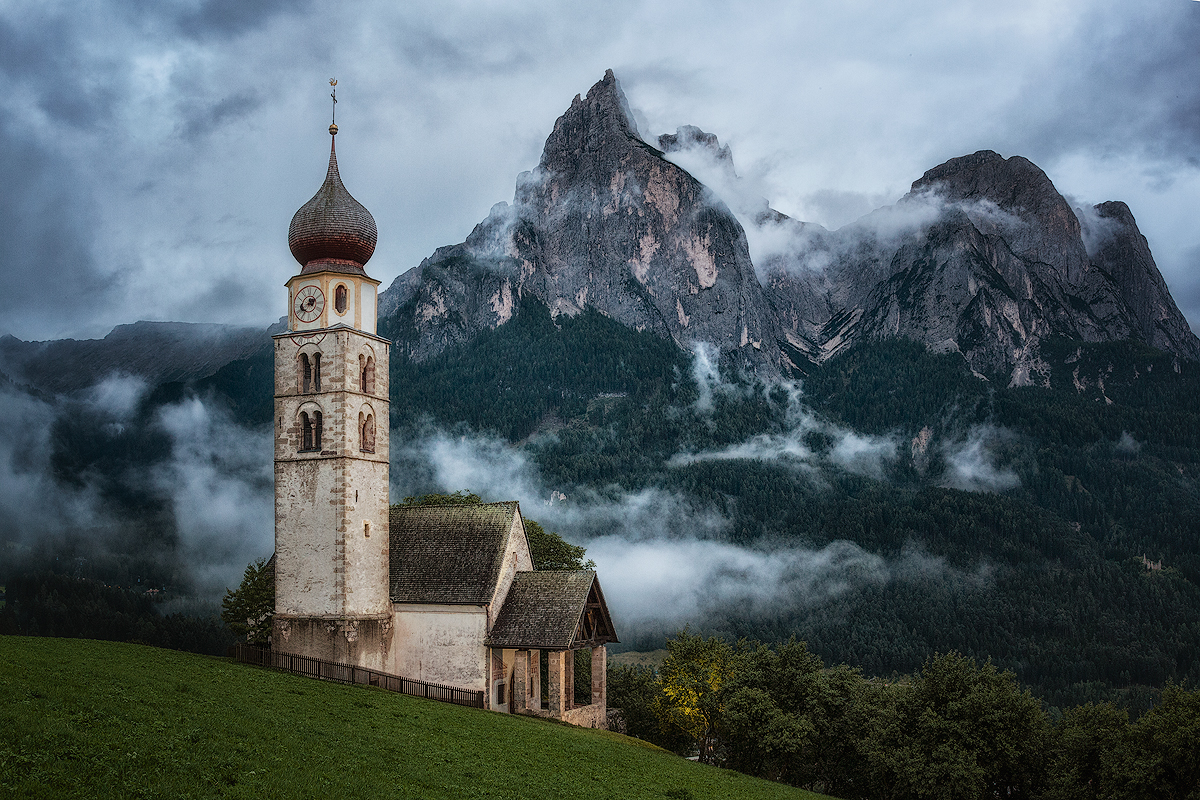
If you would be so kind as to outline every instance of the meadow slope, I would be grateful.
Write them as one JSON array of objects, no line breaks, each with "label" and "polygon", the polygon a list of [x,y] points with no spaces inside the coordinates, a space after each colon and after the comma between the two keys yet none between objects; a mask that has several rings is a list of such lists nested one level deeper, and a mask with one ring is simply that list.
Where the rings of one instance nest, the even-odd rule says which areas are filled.
[{"label": "meadow slope", "polygon": [[393,694],[376,689],[326,683],[213,658],[137,645],[84,640],[0,636],[0,796],[19,798],[240,798],[361,797],[384,798],[717,798],[820,798],[808,792],[689,762],[637,740],[607,732],[579,729],[537,719],[501,715]]}]

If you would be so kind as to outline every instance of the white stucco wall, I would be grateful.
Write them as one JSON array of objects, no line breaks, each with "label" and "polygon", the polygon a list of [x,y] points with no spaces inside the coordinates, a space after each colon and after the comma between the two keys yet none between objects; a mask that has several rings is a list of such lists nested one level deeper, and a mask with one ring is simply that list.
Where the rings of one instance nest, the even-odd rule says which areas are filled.
[{"label": "white stucco wall", "polygon": [[485,690],[487,686],[487,651],[483,643],[487,633],[487,616],[485,607],[456,605],[393,604],[393,640],[391,672],[410,678],[475,690]]}]

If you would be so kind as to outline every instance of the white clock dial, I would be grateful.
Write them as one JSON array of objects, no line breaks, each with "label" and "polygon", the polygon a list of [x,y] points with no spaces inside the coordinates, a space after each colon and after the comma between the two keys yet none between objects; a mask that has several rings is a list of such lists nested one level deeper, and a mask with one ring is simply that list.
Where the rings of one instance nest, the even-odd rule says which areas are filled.
[{"label": "white clock dial", "polygon": [[296,295],[294,305],[294,313],[297,319],[302,322],[310,322],[318,318],[323,311],[325,300],[323,293],[319,287],[313,285],[309,285],[300,289]]}]

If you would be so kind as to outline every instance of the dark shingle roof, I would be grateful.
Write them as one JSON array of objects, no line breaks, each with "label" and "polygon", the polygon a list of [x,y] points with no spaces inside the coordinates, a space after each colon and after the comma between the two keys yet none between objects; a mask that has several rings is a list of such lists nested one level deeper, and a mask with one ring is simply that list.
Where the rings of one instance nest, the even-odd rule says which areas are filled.
[{"label": "dark shingle roof", "polygon": [[564,650],[577,646],[589,646],[618,641],[594,570],[521,572],[516,575],[486,642],[487,646],[503,648]]},{"label": "dark shingle roof", "polygon": [[504,556],[505,546],[517,509],[517,502],[501,503],[392,507],[390,513],[390,588],[392,601],[402,603],[433,603],[485,605],[490,601],[498,580]]}]

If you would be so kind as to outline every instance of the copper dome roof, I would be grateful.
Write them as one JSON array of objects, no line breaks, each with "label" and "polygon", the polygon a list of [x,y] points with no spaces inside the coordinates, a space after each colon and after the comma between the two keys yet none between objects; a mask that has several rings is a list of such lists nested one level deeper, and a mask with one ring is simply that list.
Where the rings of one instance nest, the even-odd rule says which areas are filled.
[{"label": "copper dome roof", "polygon": [[338,171],[335,150],[331,143],[331,152],[326,179],[316,194],[295,213],[289,228],[288,241],[292,254],[302,266],[301,273],[328,271],[364,274],[363,267],[373,253],[377,240],[377,231],[374,219],[368,210],[351,196],[342,183]]}]

